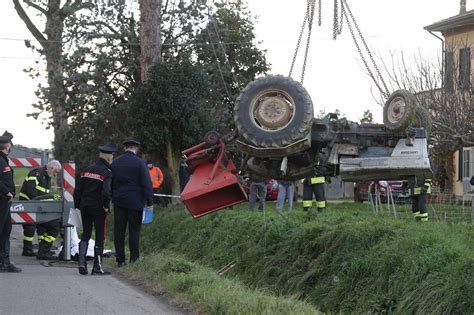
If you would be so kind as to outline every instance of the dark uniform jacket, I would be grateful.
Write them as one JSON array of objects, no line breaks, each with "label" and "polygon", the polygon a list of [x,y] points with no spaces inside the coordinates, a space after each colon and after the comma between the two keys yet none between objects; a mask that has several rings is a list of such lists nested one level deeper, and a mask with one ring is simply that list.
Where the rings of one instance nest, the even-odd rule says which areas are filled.
[{"label": "dark uniform jacket", "polygon": [[153,205],[153,192],[151,180],[147,166],[144,161],[140,159],[137,155],[130,151],[126,151],[114,160],[111,165],[112,169],[112,200],[115,205],[128,209],[130,209],[142,211],[143,207]]},{"label": "dark uniform jacket", "polygon": [[81,172],[79,180],[74,191],[74,199],[75,207],[81,210],[94,210],[100,213],[105,209],[110,209],[111,193],[111,187],[112,173],[110,164],[105,160],[100,158],[93,164],[87,167]]},{"label": "dark uniform jacket", "polygon": [[13,169],[9,165],[9,160],[7,156],[2,152],[0,152],[0,201],[3,206],[5,201],[8,201],[8,197],[6,196],[9,192],[15,195],[15,187],[13,178]]},{"label": "dark uniform jacket", "polygon": [[21,200],[31,200],[39,196],[45,195],[50,193],[51,182],[51,178],[47,172],[47,168],[45,166],[40,168],[33,168],[28,174],[25,180],[22,185],[19,196]]}]

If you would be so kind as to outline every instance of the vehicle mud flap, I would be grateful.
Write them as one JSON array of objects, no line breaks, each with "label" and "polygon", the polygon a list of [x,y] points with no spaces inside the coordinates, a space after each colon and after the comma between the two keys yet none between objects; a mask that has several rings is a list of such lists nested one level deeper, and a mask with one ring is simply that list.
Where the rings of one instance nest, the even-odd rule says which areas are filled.
[{"label": "vehicle mud flap", "polygon": [[241,203],[247,200],[247,196],[240,183],[239,179],[231,170],[235,170],[235,167],[231,161],[229,161],[227,167],[220,165],[215,172],[214,176],[210,176],[213,172],[215,164],[210,162],[205,162],[197,166],[181,194],[181,200],[186,206],[188,210],[194,218],[198,218],[210,213]]}]

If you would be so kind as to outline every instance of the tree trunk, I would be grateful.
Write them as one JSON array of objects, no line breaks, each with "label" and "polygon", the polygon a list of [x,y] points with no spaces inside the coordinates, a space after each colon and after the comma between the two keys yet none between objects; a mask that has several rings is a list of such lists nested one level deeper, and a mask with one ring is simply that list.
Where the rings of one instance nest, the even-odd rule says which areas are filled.
[{"label": "tree trunk", "polygon": [[161,21],[160,13],[162,4],[162,0],[140,0],[140,42],[141,54],[140,58],[141,70],[141,81],[143,82],[147,80],[149,76],[149,69],[153,64],[155,62],[160,59],[161,49],[161,33],[160,29]]},{"label": "tree trunk", "polygon": [[66,90],[64,82],[63,63],[63,44],[64,20],[69,16],[82,9],[86,8],[91,3],[83,3],[81,0],[69,1],[61,8],[61,0],[48,0],[47,4],[37,1],[26,2],[29,7],[37,11],[37,15],[39,15],[46,19],[45,31],[42,33],[29,17],[19,0],[12,0],[16,11],[30,32],[42,47],[42,53],[46,59],[48,89],[45,96],[51,108],[52,120],[52,125],[54,129],[54,154],[56,159],[63,161],[68,161],[69,155],[66,136],[69,129],[67,118],[66,103]]},{"label": "tree trunk", "polygon": [[66,91],[64,83],[63,70],[63,58],[62,54],[63,50],[62,44],[64,24],[60,11],[60,1],[49,1],[48,8],[48,16],[45,29],[48,41],[43,45],[47,63],[47,74],[49,88],[47,97],[51,105],[53,119],[54,135],[54,155],[56,159],[66,162],[70,158],[67,148],[67,142],[66,135],[69,128],[67,120],[67,114],[65,109],[66,95]]},{"label": "tree trunk", "polygon": [[[166,141],[166,151],[168,166],[169,171],[171,179],[171,183],[172,195],[180,195],[179,171],[180,159],[179,152],[175,149],[170,140]],[[178,200],[176,198],[172,198],[172,204],[178,204]]]}]

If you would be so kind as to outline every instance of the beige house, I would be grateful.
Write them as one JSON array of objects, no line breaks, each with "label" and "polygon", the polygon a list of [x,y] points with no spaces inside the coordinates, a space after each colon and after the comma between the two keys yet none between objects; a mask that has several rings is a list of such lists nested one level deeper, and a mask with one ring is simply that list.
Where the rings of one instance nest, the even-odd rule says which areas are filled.
[{"label": "beige house", "polygon": [[[470,49],[474,48],[474,10],[466,11],[466,1],[462,0],[460,12],[458,15],[439,21],[425,27],[424,28],[442,41],[444,69],[443,87],[455,93],[472,93],[474,74],[474,70],[471,65],[473,56]],[[458,151],[453,155],[454,169],[453,191],[457,198],[470,200],[474,194],[474,187],[470,185],[469,180],[474,174],[474,147],[466,147]],[[441,37],[436,33],[441,33]]]}]

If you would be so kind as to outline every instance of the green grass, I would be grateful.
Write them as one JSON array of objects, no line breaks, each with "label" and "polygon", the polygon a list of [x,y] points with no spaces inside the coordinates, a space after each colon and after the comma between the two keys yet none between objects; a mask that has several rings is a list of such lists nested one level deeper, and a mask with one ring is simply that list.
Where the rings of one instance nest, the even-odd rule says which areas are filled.
[{"label": "green grass", "polygon": [[15,199],[18,199],[19,191],[20,193],[21,186],[26,177],[28,173],[31,169],[27,168],[14,168],[14,182],[16,186],[16,195]]},{"label": "green grass", "polygon": [[151,257],[164,250],[182,254],[189,260],[217,270],[231,262],[235,263],[235,269],[227,275],[228,279],[242,281],[250,288],[285,296],[295,296],[310,303],[317,309],[327,312],[360,313],[374,312],[415,313],[474,313],[474,232],[471,226],[439,224],[435,223],[421,224],[384,215],[375,214],[367,209],[367,205],[351,204],[330,204],[327,212],[322,214],[304,213],[296,207],[292,213],[283,213],[283,217],[271,210],[272,205],[268,205],[266,213],[250,212],[245,205],[222,211],[195,220],[182,209],[167,209],[159,211],[153,224],[142,228],[142,251],[146,257]]},{"label": "green grass", "polygon": [[281,297],[256,289],[249,289],[238,280],[221,277],[214,271],[199,265],[171,252],[161,252],[146,255],[136,264],[122,268],[118,272],[132,279],[138,281],[154,293],[163,294],[175,300],[185,301],[184,306],[198,312],[208,314],[319,314],[310,304],[290,297]]}]

